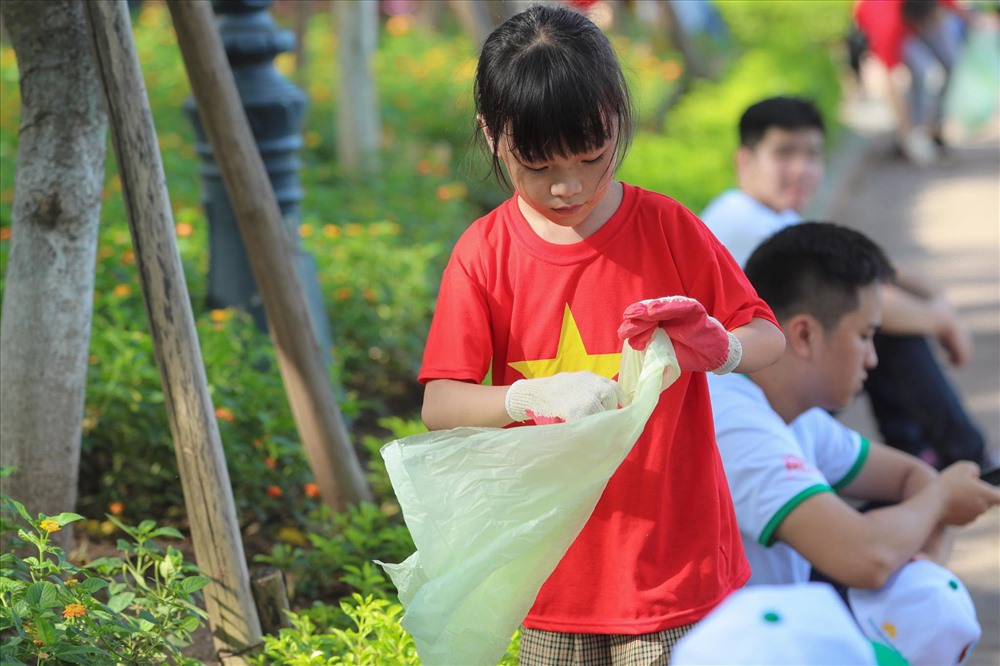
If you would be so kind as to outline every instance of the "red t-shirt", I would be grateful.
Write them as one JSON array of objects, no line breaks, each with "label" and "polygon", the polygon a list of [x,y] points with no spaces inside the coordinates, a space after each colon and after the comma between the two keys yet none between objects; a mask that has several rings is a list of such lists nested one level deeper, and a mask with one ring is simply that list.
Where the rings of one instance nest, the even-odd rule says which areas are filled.
[{"label": "red t-shirt", "polygon": [[[617,332],[625,307],[642,299],[673,295],[693,296],[730,331],[759,317],[774,322],[773,314],[759,298],[727,251],[689,210],[668,197],[625,184],[622,204],[613,216],[588,239],[566,246],[541,241],[525,220],[513,198],[474,223],[459,239],[444,273],[419,380],[452,379],[481,383],[492,363],[492,384],[509,385],[518,379],[586,369],[611,377],[617,373],[621,347]],[[532,628],[561,632],[640,634],[694,623],[750,577],[726,480],[717,449],[705,374],[685,373],[665,392],[636,445],[610,480],[591,518],[540,591],[523,625]]]},{"label": "red t-shirt", "polygon": [[[858,0],[855,6],[855,21],[868,40],[868,49],[889,68],[896,67],[902,60],[902,44],[912,31],[904,21],[902,14],[903,0]],[[940,5],[955,10],[957,6],[955,0],[937,0]]]}]

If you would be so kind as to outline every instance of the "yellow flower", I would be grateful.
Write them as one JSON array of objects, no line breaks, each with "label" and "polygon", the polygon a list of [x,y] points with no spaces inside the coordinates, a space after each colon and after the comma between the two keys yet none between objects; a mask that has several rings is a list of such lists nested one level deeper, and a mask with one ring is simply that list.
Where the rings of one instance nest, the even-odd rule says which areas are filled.
[{"label": "yellow flower", "polygon": [[55,521],[50,519],[47,519],[40,522],[40,528],[50,533],[61,530],[61,526]]},{"label": "yellow flower", "polygon": [[81,617],[87,613],[87,608],[82,604],[74,603],[66,605],[63,611],[63,617],[67,619],[77,617]]}]

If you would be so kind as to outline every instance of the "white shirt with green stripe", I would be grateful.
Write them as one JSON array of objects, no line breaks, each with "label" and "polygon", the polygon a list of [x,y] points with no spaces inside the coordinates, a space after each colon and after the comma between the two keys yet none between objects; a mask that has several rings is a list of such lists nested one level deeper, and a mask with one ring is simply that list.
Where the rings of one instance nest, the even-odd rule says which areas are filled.
[{"label": "white shirt with green stripe", "polygon": [[862,468],[868,454],[869,443],[863,436],[840,423],[826,411],[815,407],[788,424],[772,409],[763,391],[744,375],[709,376],[709,384],[718,446],[729,484],[746,555],[753,571],[748,584],[788,584],[808,582],[811,564],[790,546],[775,540],[775,532],[783,519],[806,499],[818,493],[835,492],[847,485]]}]

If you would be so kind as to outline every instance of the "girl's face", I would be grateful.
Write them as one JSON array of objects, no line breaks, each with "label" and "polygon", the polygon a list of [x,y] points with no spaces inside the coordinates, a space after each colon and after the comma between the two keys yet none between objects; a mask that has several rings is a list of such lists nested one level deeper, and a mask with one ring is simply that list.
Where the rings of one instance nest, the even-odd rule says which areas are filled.
[{"label": "girl's face", "polygon": [[525,163],[504,139],[498,154],[506,167],[512,184],[522,203],[521,209],[530,224],[543,238],[572,228],[580,238],[590,235],[606,221],[618,206],[608,206],[609,194],[617,159],[617,141],[613,138],[591,151],[565,157],[557,156],[545,162]]}]

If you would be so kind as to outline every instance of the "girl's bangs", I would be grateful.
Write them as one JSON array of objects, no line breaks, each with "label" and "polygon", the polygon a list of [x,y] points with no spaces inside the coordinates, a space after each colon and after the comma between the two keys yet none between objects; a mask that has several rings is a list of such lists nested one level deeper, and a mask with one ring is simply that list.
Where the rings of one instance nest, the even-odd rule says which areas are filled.
[{"label": "girl's bangs", "polygon": [[614,125],[606,120],[618,117],[620,112],[615,100],[597,98],[588,93],[591,86],[570,76],[553,76],[555,67],[546,72],[545,81],[537,86],[521,86],[522,97],[511,105],[508,128],[511,147],[524,162],[531,163],[545,162],[557,156],[564,157],[593,151],[606,143],[612,136]]}]

